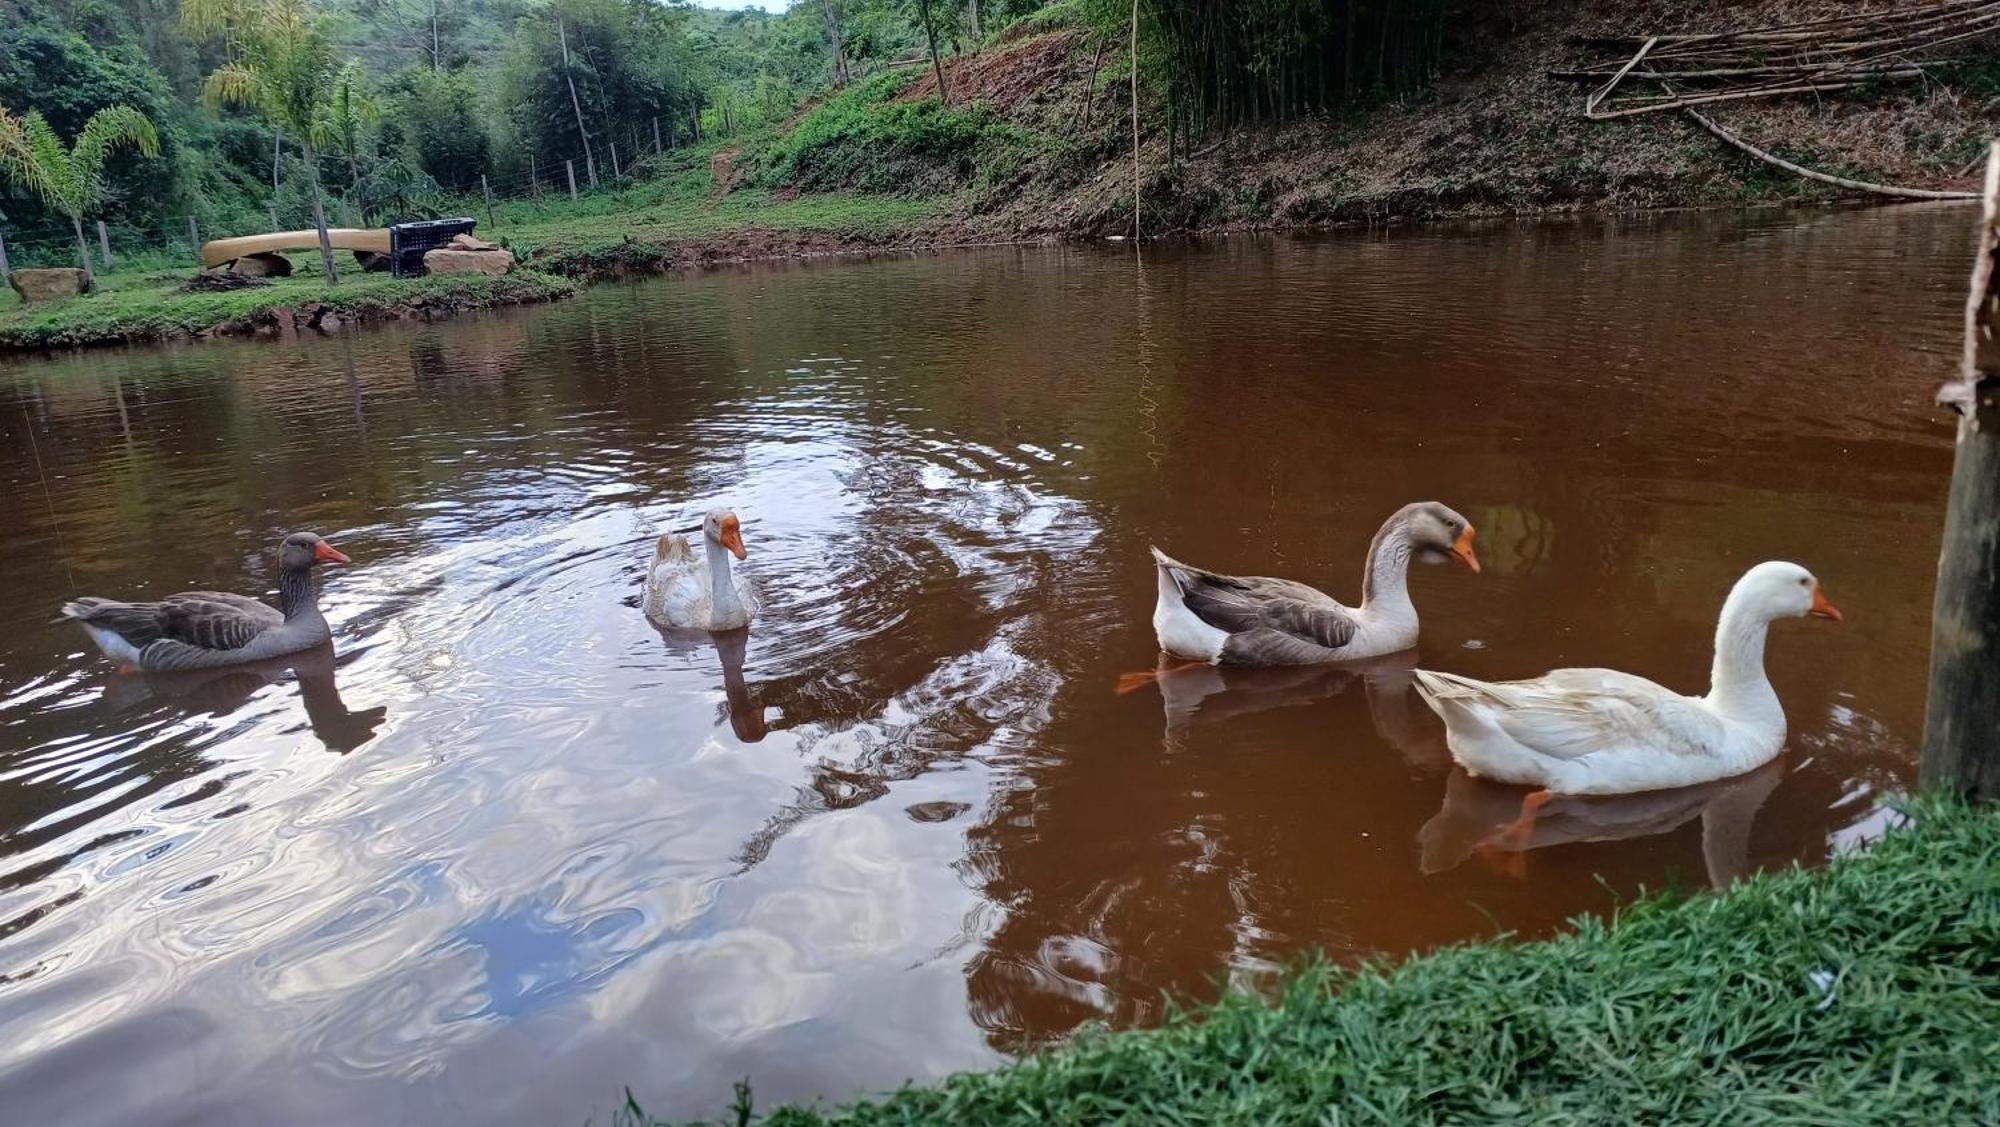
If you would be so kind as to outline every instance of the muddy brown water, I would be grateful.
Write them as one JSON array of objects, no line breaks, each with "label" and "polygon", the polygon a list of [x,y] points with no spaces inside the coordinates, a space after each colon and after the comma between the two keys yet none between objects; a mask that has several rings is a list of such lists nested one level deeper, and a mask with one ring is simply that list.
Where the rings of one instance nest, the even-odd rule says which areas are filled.
[{"label": "muddy brown water", "polygon": [[[1134,1026],[1319,947],[1342,959],[1401,954],[1507,930],[1531,937],[1660,885],[1695,887],[1826,857],[1879,831],[1913,773],[1950,429],[1929,398],[1951,365],[1973,214],[1953,207],[1682,216],[1298,238],[1231,238],[1196,247],[1015,249],[738,269],[599,289],[563,305],[319,339],[93,353],[0,368],[0,1103],[16,1123],[602,1122],[627,1087],[657,1114],[716,1114],[746,1075],[760,1099],[840,1099],[998,1062],[1095,1020]],[[1604,663],[1699,692],[1719,601],[1744,567],[1774,557],[1815,568],[1848,621],[1779,623],[1769,659],[1793,732],[1776,766],[1708,789],[1549,807],[1525,852],[1495,842],[1521,795],[1452,773],[1439,727],[1408,689],[1410,661],[1492,678]],[[1395,506],[1427,497],[1470,515],[1486,572],[1416,568],[1421,652],[1358,670],[1186,674],[1119,696],[1119,674],[1152,668],[1150,544],[1218,568],[1297,576],[1352,599],[1370,534]],[[201,682],[120,677],[53,611],[75,592],[137,597],[199,586],[270,593],[277,536],[316,528],[355,560],[323,574],[333,650]],[[735,505],[771,612],[745,639],[663,638],[636,609],[652,537],[721,498]]]}]

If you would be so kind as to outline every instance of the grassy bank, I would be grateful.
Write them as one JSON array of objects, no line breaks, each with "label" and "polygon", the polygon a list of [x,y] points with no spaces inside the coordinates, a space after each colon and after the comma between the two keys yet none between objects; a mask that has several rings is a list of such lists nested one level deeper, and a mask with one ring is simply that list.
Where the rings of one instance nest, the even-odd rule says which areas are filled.
[{"label": "grassy bank", "polygon": [[61,301],[23,306],[11,291],[0,287],[0,351],[26,351],[135,342],[279,332],[287,324],[308,328],[331,312],[341,325],[393,319],[435,319],[468,309],[553,300],[576,292],[577,283],[707,264],[916,244],[944,238],[926,225],[939,211],[935,199],[848,192],[803,195],[722,184],[716,176],[742,148],[740,143],[706,145],[644,165],[629,182],[571,199],[560,196],[502,202],[490,217],[480,201],[460,200],[445,210],[478,218],[480,235],[498,240],[515,252],[526,268],[500,278],[464,276],[401,280],[360,272],[350,261],[338,286],[325,285],[313,252],[291,253],[295,273],[264,286],[222,293],[187,293],[182,288],[196,269],[160,258],[98,274],[96,293]]},{"label": "grassy bank", "polygon": [[475,201],[464,201],[463,214],[479,217],[483,235],[501,240],[535,268],[584,280],[714,263],[939,242],[950,237],[947,228],[935,224],[945,201],[924,193],[899,194],[840,189],[808,192],[746,184],[737,164],[749,147],[772,142],[778,134],[709,143],[642,162],[630,183],[572,199],[557,194],[499,204],[491,216]]},{"label": "grassy bank", "polygon": [[334,287],[308,272],[302,256],[299,272],[269,285],[227,292],[186,292],[181,288],[192,270],[101,275],[98,293],[0,311],[0,350],[30,351],[95,345],[237,335],[278,335],[289,329],[335,330],[346,325],[393,319],[437,319],[467,309],[548,301],[575,292],[573,281],[530,270],[497,277],[455,275],[400,280],[381,274],[353,274]]},{"label": "grassy bank", "polygon": [[998,1072],[963,1076],[830,1111],[783,1107],[768,1117],[771,1124],[980,1123],[1698,1122],[1885,1123],[2000,1122],[2000,1055],[1992,1051],[2000,1020],[2000,813],[1927,802],[1914,808],[1915,824],[1820,871],[1759,876],[1724,894],[1651,899],[1627,908],[1610,924],[1584,918],[1562,937],[1530,944],[1474,944],[1354,972],[1316,964],[1290,977],[1274,1000],[1240,995],[1171,1017],[1162,1029],[1091,1035]]}]

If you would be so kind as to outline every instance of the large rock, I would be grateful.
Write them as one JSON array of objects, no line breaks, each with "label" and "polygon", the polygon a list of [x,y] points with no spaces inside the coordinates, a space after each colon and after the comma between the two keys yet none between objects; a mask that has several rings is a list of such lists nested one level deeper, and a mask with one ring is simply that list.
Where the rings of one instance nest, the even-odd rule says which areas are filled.
[{"label": "large rock", "polygon": [[23,303],[43,302],[77,295],[88,291],[89,285],[87,277],[83,270],[76,268],[24,268],[11,271],[9,284],[20,296]]},{"label": "large rock", "polygon": [[472,274],[503,275],[513,267],[515,259],[512,253],[503,249],[487,250],[465,250],[442,248],[425,252],[424,265],[430,274]]},{"label": "large rock", "polygon": [[291,261],[279,253],[257,253],[242,256],[234,260],[231,269],[236,273],[253,277],[282,277],[289,276],[293,270]]},{"label": "large rock", "polygon": [[456,249],[478,251],[489,251],[502,249],[499,245],[479,239],[469,234],[462,233],[452,236],[449,245],[450,249]]}]

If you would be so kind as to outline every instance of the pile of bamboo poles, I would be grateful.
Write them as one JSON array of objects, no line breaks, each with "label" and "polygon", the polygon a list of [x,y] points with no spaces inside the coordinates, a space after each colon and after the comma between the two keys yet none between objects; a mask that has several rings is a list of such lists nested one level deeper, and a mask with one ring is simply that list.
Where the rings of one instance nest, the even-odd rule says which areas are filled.
[{"label": "pile of bamboo poles", "polygon": [[1598,121],[1723,102],[1844,90],[1868,83],[1920,79],[1934,69],[1963,62],[1953,52],[2000,31],[2000,0],[1946,0],[1938,3],[1754,29],[1714,33],[1638,36],[1594,36],[1584,41],[1587,46],[1619,49],[1618,58],[1551,73],[1552,78],[1601,84],[1586,98],[1585,116]]}]

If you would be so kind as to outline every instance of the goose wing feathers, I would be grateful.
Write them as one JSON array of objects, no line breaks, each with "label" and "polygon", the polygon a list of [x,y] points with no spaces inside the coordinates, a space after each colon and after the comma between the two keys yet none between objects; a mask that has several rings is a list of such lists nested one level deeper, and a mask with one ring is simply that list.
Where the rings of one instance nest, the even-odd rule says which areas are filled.
[{"label": "goose wing feathers", "polygon": [[162,638],[208,650],[233,650],[242,648],[265,631],[284,622],[283,615],[274,608],[247,597],[218,592],[191,592],[173,596],[162,602]]},{"label": "goose wing feathers", "polygon": [[1679,756],[1710,756],[1727,738],[1723,722],[1692,700],[1644,678],[1606,669],[1563,669],[1529,680],[1493,683],[1428,671],[1418,673],[1425,695],[1444,710],[1473,714],[1522,746],[1555,759],[1574,760],[1608,750],[1642,749]]},{"label": "goose wing feathers", "polygon": [[1157,553],[1156,558],[1172,574],[1185,606],[1202,621],[1233,636],[1230,643],[1263,650],[1295,648],[1301,651],[1300,660],[1311,660],[1311,650],[1338,650],[1352,640],[1359,626],[1353,611],[1311,587],[1294,581],[1265,577],[1233,577],[1190,567]]},{"label": "goose wing feathers", "polygon": [[64,606],[65,616],[114,633],[139,650],[162,640],[209,650],[235,650],[247,644],[260,634],[284,621],[282,613],[257,600],[222,592],[199,591],[177,594],[155,603],[129,603],[97,598],[81,598]]}]

